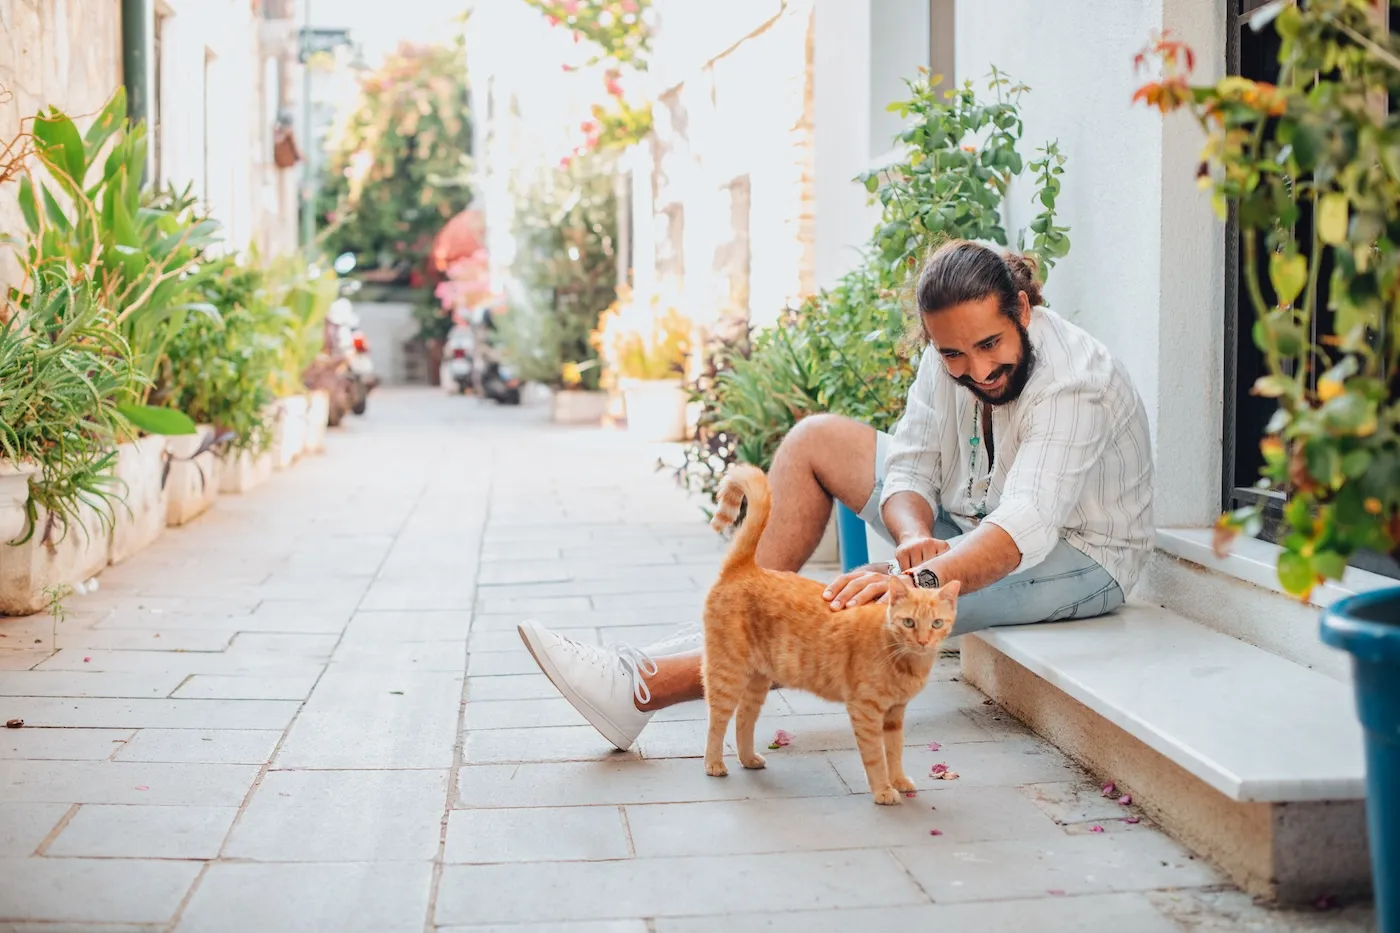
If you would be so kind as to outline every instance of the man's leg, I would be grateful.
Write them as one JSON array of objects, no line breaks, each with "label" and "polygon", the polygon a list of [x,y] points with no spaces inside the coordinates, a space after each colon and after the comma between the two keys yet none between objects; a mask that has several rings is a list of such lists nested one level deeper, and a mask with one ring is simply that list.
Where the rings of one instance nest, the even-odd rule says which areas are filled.
[{"label": "man's leg", "polygon": [[[959,598],[953,634],[963,635],[990,627],[1091,618],[1112,612],[1124,603],[1124,594],[1114,579],[1093,559],[1062,540],[1043,562],[1024,572],[1013,574],[986,588]],[[957,539],[952,539],[951,544],[957,547]]]},{"label": "man's leg", "polygon": [[[827,525],[834,497],[858,512],[872,500],[881,466],[877,461],[877,431],[866,425],[840,416],[820,415],[804,419],[784,438],[769,474],[773,507],[755,559],[763,568],[798,571],[814,552]],[[628,748],[655,709],[702,697],[701,654],[696,641],[654,661],[630,648],[602,649],[580,645],[531,621],[519,626],[521,637],[541,668],[565,697],[618,748]]]}]

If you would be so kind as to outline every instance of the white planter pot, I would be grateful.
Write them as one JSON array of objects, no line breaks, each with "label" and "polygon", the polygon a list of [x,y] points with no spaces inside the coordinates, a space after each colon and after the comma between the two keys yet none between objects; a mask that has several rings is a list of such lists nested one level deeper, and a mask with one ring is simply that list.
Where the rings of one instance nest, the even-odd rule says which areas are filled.
[{"label": "white planter pot", "polygon": [[607,393],[599,391],[567,390],[559,390],[554,393],[552,401],[551,419],[553,423],[567,425],[596,425],[600,423],[607,409],[608,399]]},{"label": "white planter pot", "polygon": [[268,451],[255,455],[243,449],[222,459],[220,467],[219,493],[224,494],[243,494],[263,484],[274,473],[272,453]]},{"label": "white planter pot", "polygon": [[306,425],[304,447],[306,453],[324,453],[330,410],[330,393],[325,390],[314,390],[309,393],[307,400]]},{"label": "white planter pot", "polygon": [[35,463],[0,460],[0,546],[22,535],[27,525],[26,507],[29,497],[29,478],[40,470]]},{"label": "white planter pot", "polygon": [[195,435],[169,437],[166,444],[170,459],[165,488],[167,501],[166,522],[171,527],[185,524],[207,511],[217,498],[220,484],[220,459],[210,450],[190,459],[214,430],[213,426],[201,425]]},{"label": "white planter pot", "polygon": [[[47,609],[60,587],[72,586],[90,579],[107,565],[110,548],[109,529],[104,526],[96,510],[86,505],[79,507],[80,519],[70,524],[62,538],[50,544],[43,543],[43,535],[48,523],[48,512],[40,510],[36,532],[24,545],[0,544],[0,615],[28,615]],[[55,537],[63,532],[55,530]]]},{"label": "white planter pot", "polygon": [[304,451],[307,431],[307,414],[309,402],[307,395],[285,397],[279,401],[280,413],[274,432],[274,440],[272,446],[273,464],[275,469],[280,470],[289,468]]},{"label": "white planter pot", "polygon": [[667,380],[619,380],[625,403],[628,433],[642,440],[664,442],[683,440],[686,436],[686,406],[688,397],[679,379]]},{"label": "white planter pot", "polygon": [[165,529],[167,518],[167,503],[162,484],[167,437],[152,436],[119,445],[115,476],[120,482],[123,501],[115,504],[109,560],[113,564],[119,563],[153,543]]}]

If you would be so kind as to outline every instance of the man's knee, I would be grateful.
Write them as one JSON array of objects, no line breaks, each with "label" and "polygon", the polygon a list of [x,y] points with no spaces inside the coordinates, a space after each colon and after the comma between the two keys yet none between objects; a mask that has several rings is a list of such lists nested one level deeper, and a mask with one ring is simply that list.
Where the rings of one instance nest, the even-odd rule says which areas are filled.
[{"label": "man's knee", "polygon": [[777,455],[790,465],[799,464],[813,475],[827,493],[841,500],[853,509],[859,510],[870,494],[875,480],[875,457],[877,432],[869,425],[848,417],[824,413],[809,416],[798,423],[788,434]]},{"label": "man's knee", "polygon": [[834,450],[840,450],[843,437],[848,438],[862,429],[869,431],[868,427],[848,417],[826,413],[809,415],[799,421],[788,433],[780,445],[780,450],[810,460],[820,459],[824,454],[829,455]]}]

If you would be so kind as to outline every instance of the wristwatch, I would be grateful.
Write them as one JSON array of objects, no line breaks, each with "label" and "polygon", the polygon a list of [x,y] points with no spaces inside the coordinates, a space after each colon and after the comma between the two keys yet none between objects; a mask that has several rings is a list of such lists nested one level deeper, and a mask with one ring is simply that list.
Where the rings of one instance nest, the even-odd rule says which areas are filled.
[{"label": "wristwatch", "polygon": [[898,561],[893,559],[888,561],[889,572],[890,576],[901,575],[908,577],[912,584],[919,588],[935,589],[941,586],[937,573],[927,567],[916,570],[902,571],[899,566]]}]

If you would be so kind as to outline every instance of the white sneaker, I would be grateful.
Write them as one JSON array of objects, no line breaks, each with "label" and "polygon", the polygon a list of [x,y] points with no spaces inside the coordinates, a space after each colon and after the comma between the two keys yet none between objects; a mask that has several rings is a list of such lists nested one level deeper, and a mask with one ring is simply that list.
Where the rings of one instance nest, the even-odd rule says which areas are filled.
[{"label": "white sneaker", "polygon": [[677,634],[661,641],[648,645],[643,651],[652,658],[698,651],[703,648],[703,630],[698,624],[685,627]]},{"label": "white sneaker", "polygon": [[648,703],[651,695],[643,677],[657,673],[657,666],[648,654],[626,645],[605,649],[580,643],[564,637],[528,619],[517,627],[520,637],[542,671],[565,698],[606,738],[622,751],[630,748],[653,714],[637,709],[637,703]]}]

